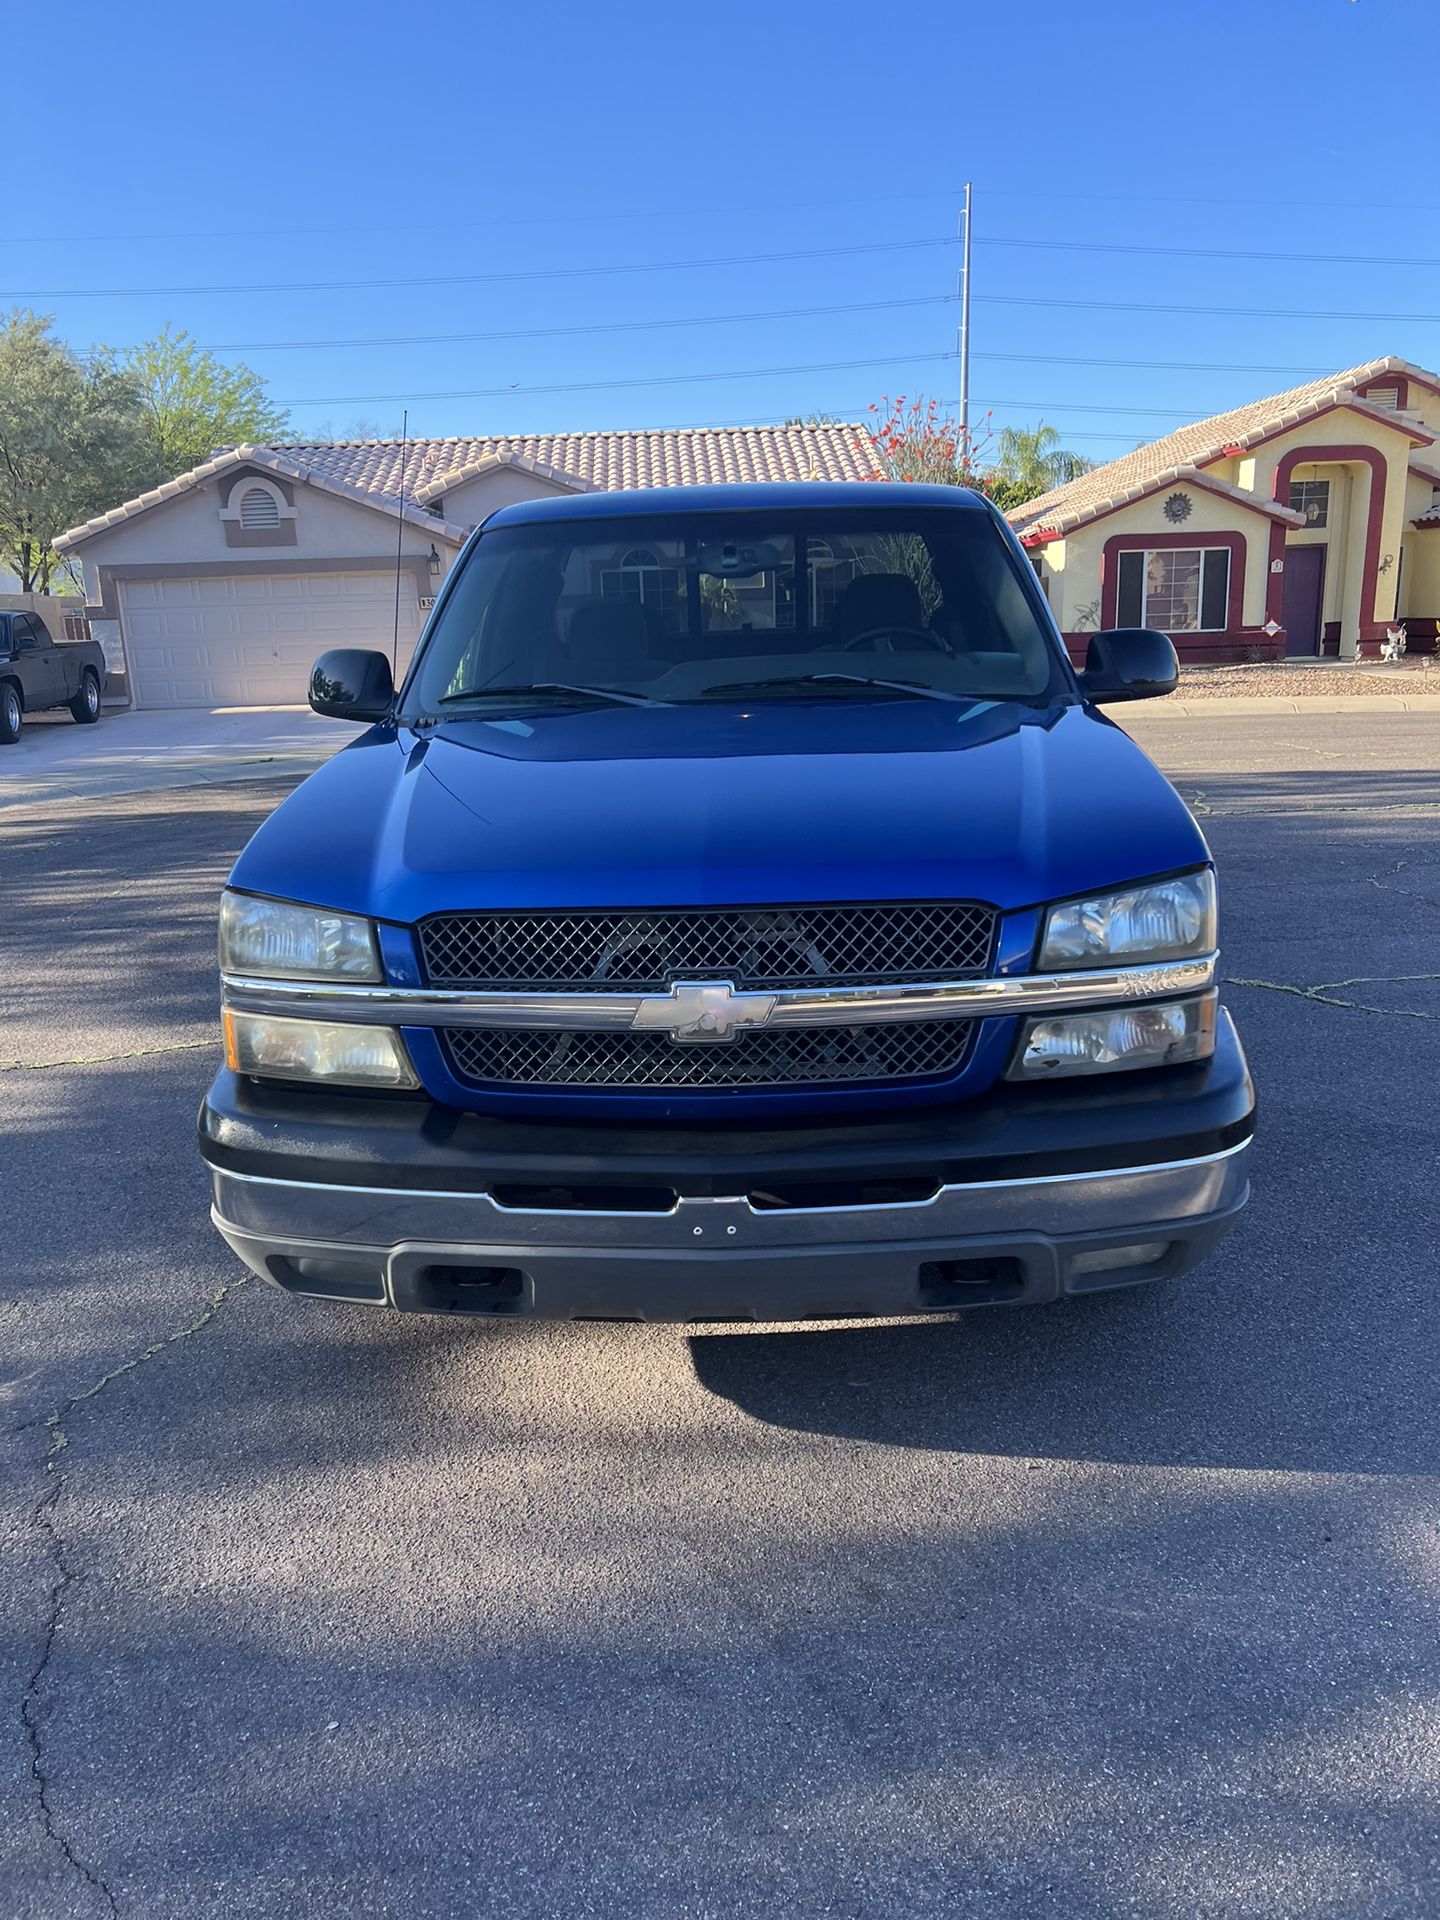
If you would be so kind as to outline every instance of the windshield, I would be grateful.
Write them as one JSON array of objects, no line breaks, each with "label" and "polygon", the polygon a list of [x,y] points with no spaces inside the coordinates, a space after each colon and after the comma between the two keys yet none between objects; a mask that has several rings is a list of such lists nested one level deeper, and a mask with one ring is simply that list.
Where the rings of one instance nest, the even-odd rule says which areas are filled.
[{"label": "windshield", "polygon": [[410,722],[512,704],[689,703],[708,700],[866,697],[1047,701],[1074,691],[1055,644],[1021,577],[1025,571],[988,515],[970,510],[876,511],[872,505],[863,514],[811,513],[782,518],[702,514],[502,527],[480,535],[446,599],[401,697],[401,718]]}]

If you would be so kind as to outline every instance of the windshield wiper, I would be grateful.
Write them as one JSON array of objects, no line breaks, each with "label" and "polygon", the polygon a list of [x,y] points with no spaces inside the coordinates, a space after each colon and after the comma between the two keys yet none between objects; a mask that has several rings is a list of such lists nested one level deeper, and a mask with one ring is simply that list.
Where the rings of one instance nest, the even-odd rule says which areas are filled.
[{"label": "windshield wiper", "polygon": [[721,683],[703,689],[701,697],[718,694],[758,692],[773,689],[803,688],[832,685],[876,688],[948,702],[971,701],[974,696],[956,694],[925,683],[834,672],[781,676],[774,678]]},{"label": "windshield wiper", "polygon": [[434,704],[443,706],[492,698],[514,698],[533,695],[558,695],[577,696],[625,705],[650,706],[667,704],[648,695],[609,688],[558,682],[542,682],[483,686],[441,696]]}]

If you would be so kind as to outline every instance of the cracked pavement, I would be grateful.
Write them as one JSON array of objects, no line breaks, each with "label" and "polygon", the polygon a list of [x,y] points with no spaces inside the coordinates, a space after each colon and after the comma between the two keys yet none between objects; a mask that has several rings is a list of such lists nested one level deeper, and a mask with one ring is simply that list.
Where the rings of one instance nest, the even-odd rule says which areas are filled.
[{"label": "cracked pavement", "polygon": [[0,1910],[7,1920],[337,1920],[348,1917],[1008,1916],[1398,1920],[1440,1907],[1440,1481],[1437,1123],[1440,719],[1362,715],[1148,722],[1142,707],[1125,720],[1198,807],[1220,864],[1227,992],[1260,1081],[1262,1128],[1252,1209],[1207,1268],[1170,1288],[940,1323],[733,1331],[412,1321],[282,1298],[251,1283],[210,1228],[190,1130],[216,1050],[212,912],[226,866],[284,782],[129,796],[0,818],[0,1144],[9,1198],[0,1269]]}]

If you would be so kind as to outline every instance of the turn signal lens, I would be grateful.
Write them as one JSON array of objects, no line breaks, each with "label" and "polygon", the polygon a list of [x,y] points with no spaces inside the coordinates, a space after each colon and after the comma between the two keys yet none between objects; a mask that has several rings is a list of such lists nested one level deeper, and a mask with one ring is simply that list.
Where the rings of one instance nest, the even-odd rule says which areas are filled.
[{"label": "turn signal lens", "polygon": [[1214,1053],[1217,995],[1213,992],[1195,999],[1031,1019],[1024,1030],[1021,1047],[1007,1077],[1011,1078],[1053,1078],[1187,1063],[1210,1057]]},{"label": "turn signal lens", "polygon": [[391,1028],[328,1023],[226,1010],[223,1015],[227,1065],[237,1073],[285,1081],[402,1089],[416,1088],[420,1083],[398,1034]]}]

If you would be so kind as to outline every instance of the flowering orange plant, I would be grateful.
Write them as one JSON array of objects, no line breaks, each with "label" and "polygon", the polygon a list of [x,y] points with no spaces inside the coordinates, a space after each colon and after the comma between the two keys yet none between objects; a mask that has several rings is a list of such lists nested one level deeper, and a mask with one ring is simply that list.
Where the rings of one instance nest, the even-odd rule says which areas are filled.
[{"label": "flowering orange plant", "polygon": [[883,480],[969,485],[984,488],[984,464],[982,456],[992,437],[988,413],[981,423],[979,434],[972,432],[965,441],[958,425],[935,398],[884,395],[868,409],[878,417],[868,430],[878,463],[872,478]]}]

